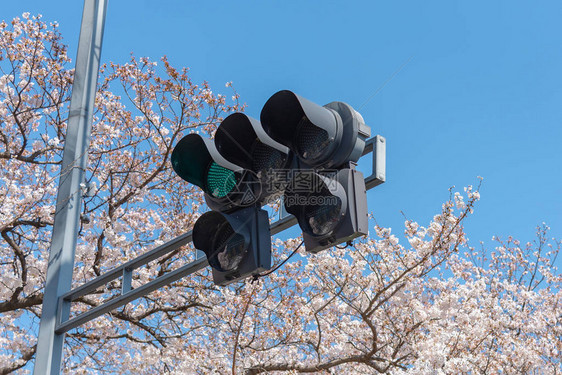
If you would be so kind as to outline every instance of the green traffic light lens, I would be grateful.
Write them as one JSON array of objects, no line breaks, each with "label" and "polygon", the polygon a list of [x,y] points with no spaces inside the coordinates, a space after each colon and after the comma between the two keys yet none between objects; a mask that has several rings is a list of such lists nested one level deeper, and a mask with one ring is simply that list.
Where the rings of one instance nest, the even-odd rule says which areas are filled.
[{"label": "green traffic light lens", "polygon": [[231,170],[223,167],[219,165],[212,161],[207,174],[207,190],[212,196],[216,198],[220,198],[224,197],[233,190],[237,183],[235,173]]}]

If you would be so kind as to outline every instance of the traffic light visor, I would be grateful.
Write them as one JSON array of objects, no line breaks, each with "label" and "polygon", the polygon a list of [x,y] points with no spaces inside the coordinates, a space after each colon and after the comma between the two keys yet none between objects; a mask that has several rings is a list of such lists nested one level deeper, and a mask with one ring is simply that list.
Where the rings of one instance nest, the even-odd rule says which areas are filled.
[{"label": "traffic light visor", "polygon": [[271,170],[281,169],[287,166],[289,155],[289,148],[273,140],[263,129],[260,122],[242,113],[234,113],[225,118],[221,123],[218,128],[215,135],[215,145],[219,153],[226,159],[242,167],[250,170],[257,174]]},{"label": "traffic light visor", "polygon": [[238,166],[225,160],[217,151],[212,141],[204,138],[196,134],[188,134],[180,140],[172,152],[171,159],[173,168],[181,178],[203,189],[204,192],[216,198],[220,198],[224,197],[234,189],[240,180],[239,173],[242,169]]},{"label": "traffic light visor", "polygon": [[267,101],[262,110],[260,118],[264,129],[274,140],[292,149],[300,159],[313,167],[325,162],[339,142],[342,136],[341,125],[341,120],[336,112],[318,105],[287,90],[283,90],[276,93]]},{"label": "traffic light visor", "polygon": [[215,211],[211,211],[202,215],[195,224],[193,230],[193,243],[196,248],[203,251],[206,255],[209,263],[213,268],[221,272],[227,272],[237,269],[244,258],[248,251],[249,242],[248,235],[243,228],[244,223],[240,223],[234,218]]}]

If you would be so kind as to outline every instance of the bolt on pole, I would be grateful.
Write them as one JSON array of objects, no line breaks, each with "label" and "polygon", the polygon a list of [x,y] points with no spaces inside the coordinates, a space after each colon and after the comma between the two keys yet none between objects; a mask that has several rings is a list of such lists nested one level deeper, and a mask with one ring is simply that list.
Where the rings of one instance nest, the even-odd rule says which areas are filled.
[{"label": "bolt on pole", "polygon": [[68,125],[61,169],[47,273],[34,371],[34,375],[47,374],[59,374],[63,354],[64,334],[55,334],[57,314],[69,315],[68,306],[60,312],[58,299],[71,289],[75,252],[79,225],[81,202],[81,184],[84,180],[87,163],[95,95],[99,68],[107,3],[107,0],[84,0],[84,4],[69,113]]}]

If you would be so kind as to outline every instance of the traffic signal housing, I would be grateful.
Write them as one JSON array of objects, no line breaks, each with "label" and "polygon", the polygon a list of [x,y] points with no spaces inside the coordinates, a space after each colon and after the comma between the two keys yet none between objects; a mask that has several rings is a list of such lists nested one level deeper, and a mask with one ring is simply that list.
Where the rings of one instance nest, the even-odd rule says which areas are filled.
[{"label": "traffic signal housing", "polygon": [[276,141],[290,148],[305,166],[321,169],[338,168],[346,165],[349,161],[356,162],[360,157],[365,146],[365,141],[370,135],[370,128],[366,126],[361,115],[345,102],[331,102],[323,107],[287,90],[282,90],[270,97],[263,108],[260,117],[264,130]]},{"label": "traffic signal housing", "polygon": [[205,194],[206,203],[213,211],[205,213],[196,221],[193,230],[193,238],[194,246],[205,253],[212,269],[214,282],[218,285],[225,285],[271,268],[271,249],[268,214],[255,204],[260,192],[253,173],[223,158],[216,148],[214,142],[192,133],[187,135],[180,140],[172,152],[171,158],[173,169],[183,179],[201,188]]},{"label": "traffic signal housing", "polygon": [[303,232],[305,247],[308,252],[315,253],[335,245],[347,242],[359,236],[368,234],[368,224],[366,190],[362,173],[352,168],[344,168],[328,174],[324,175],[311,171],[300,171],[296,180],[301,180],[307,174],[312,183],[309,189],[298,188],[298,183],[294,183],[286,192],[284,198],[285,210],[296,217]]},{"label": "traffic signal housing", "polygon": [[267,212],[254,206],[250,206],[228,214],[216,211],[205,212],[196,222],[193,229],[193,241],[195,248],[204,252],[212,269],[213,279],[216,285],[226,285],[245,278],[251,275],[256,275],[271,268],[271,239],[268,216]]},{"label": "traffic signal housing", "polygon": [[173,169],[182,179],[199,187],[203,190],[207,204],[211,209],[226,212],[242,207],[253,205],[256,201],[256,196],[260,194],[258,190],[260,184],[256,184],[254,175],[243,168],[227,160],[217,151],[214,142],[197,134],[192,133],[183,137],[177,144],[172,152],[171,158]]},{"label": "traffic signal housing", "polygon": [[267,101],[262,110],[260,118],[264,129],[274,140],[288,147],[296,156],[298,161],[294,163],[291,173],[291,178],[284,195],[285,210],[296,217],[303,232],[306,251],[314,253],[367,234],[368,224],[366,190],[362,173],[355,169],[355,164],[361,156],[364,149],[366,140],[370,135],[370,128],[366,126],[361,115],[348,104],[341,102],[331,102],[323,107],[287,90],[283,90],[276,93]]},{"label": "traffic signal housing", "polygon": [[[233,163],[222,156],[213,141],[192,133],[187,135],[180,140],[172,152],[171,158],[173,169],[183,179],[201,188],[205,194],[206,203],[213,211],[204,213],[195,223],[192,233],[195,248],[204,252],[212,269],[213,279],[216,285],[226,285],[254,274],[258,274],[271,267],[271,246],[268,213],[258,207],[261,194],[261,185],[255,172]],[[221,144],[224,149],[235,148],[223,139]],[[235,159],[247,166],[242,158]],[[225,124],[229,124],[234,119],[230,118]],[[225,132],[223,127],[223,137]]]}]

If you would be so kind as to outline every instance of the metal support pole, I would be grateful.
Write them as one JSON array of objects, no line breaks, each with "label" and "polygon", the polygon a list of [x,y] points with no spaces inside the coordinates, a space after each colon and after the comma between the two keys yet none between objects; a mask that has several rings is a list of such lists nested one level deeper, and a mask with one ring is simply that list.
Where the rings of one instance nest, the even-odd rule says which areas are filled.
[{"label": "metal support pole", "polygon": [[68,319],[69,311],[69,303],[59,303],[59,297],[68,292],[71,288],[81,206],[81,190],[80,185],[83,181],[87,163],[94,103],[101,51],[106,10],[108,0],[84,0],[84,4],[69,114],[57,199],[44,296],[34,371],[35,375],[50,374],[59,374],[63,355],[64,334],[55,333],[58,314],[63,320]]}]

